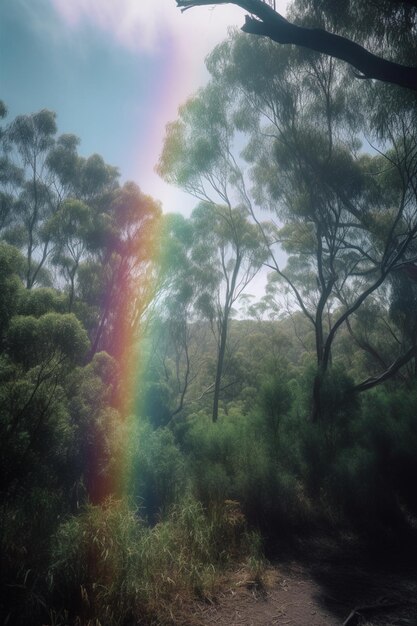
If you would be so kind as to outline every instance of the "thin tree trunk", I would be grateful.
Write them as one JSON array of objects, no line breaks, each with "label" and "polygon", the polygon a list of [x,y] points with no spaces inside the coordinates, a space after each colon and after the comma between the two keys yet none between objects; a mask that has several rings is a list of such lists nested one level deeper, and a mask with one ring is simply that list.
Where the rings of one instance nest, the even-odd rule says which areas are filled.
[{"label": "thin tree trunk", "polygon": [[231,309],[234,301],[237,278],[238,276],[242,260],[239,248],[237,246],[236,255],[236,261],[233,269],[232,278],[227,290],[225,304],[223,311],[223,319],[221,325],[220,340],[217,363],[215,383],[213,404],[212,421],[217,423],[218,415],[218,409],[221,386],[221,381],[222,377],[228,330],[228,322]]},{"label": "thin tree trunk", "polygon": [[221,325],[221,332],[219,349],[218,354],[216,372],[213,403],[212,420],[213,422],[217,422],[218,418],[218,412],[220,392],[226,346],[228,326],[228,321],[229,311],[226,310],[227,304],[225,308],[223,321]]}]

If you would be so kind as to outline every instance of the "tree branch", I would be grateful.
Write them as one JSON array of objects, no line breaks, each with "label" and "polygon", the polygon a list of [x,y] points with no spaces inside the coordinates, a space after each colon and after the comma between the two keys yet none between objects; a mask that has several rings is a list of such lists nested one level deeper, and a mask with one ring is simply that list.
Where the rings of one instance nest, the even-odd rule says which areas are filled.
[{"label": "tree branch", "polygon": [[417,91],[417,68],[403,65],[378,57],[358,44],[344,37],[330,33],[322,29],[298,26],[290,22],[261,0],[205,0],[177,0],[177,6],[183,11],[196,6],[233,3],[252,14],[245,17],[245,23],[242,29],[246,33],[265,36],[281,44],[291,44],[308,48],[346,62],[356,69],[360,74],[355,73],[356,77],[379,80]]},{"label": "tree branch", "polygon": [[398,372],[400,368],[407,364],[410,360],[416,356],[416,347],[412,346],[409,350],[398,358],[382,373],[378,376],[369,378],[353,388],[353,392],[361,392],[369,389],[380,384],[385,381],[391,378]]}]

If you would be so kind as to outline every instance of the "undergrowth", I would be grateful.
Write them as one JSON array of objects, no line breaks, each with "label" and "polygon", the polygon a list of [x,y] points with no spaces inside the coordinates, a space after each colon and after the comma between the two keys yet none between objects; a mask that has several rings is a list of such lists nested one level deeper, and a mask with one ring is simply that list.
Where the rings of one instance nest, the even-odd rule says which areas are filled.
[{"label": "undergrowth", "polygon": [[180,624],[184,608],[195,598],[210,598],[215,592],[221,576],[233,563],[244,560],[257,576],[261,575],[262,564],[258,536],[247,532],[245,520],[236,502],[228,501],[210,511],[205,510],[199,502],[189,497],[180,505],[173,506],[168,516],[153,527],[146,526],[126,501],[109,500],[102,506],[87,506],[79,516],[70,518],[61,525],[55,537],[52,552],[53,560],[49,573],[50,588],[54,596],[54,611],[49,613],[51,626],[66,623],[87,626],[119,626],[127,624]]}]

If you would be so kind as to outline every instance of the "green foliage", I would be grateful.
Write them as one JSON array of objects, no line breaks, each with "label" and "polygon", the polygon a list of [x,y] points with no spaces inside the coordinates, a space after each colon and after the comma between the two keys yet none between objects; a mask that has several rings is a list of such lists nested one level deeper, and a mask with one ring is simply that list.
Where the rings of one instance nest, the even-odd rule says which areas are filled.
[{"label": "green foliage", "polygon": [[48,313],[65,313],[66,311],[67,299],[63,294],[52,288],[41,287],[33,290],[26,290],[22,291],[19,301],[18,314],[24,316],[33,316],[38,318]]},{"label": "green foliage", "polygon": [[260,403],[262,412],[265,418],[266,424],[274,439],[277,437],[280,424],[280,419],[284,416],[288,414],[291,404],[291,398],[286,381],[281,377],[275,377],[265,381],[260,390]]},{"label": "green foliage", "polygon": [[393,392],[386,389],[377,389],[364,398],[361,415],[353,427],[354,440],[341,458],[337,468],[338,478],[344,489],[343,498],[347,513],[353,517],[357,523],[362,524],[369,530],[377,530],[385,525],[395,528],[404,521],[404,515],[415,515],[417,510],[417,501],[413,484],[413,477],[416,471],[416,461],[417,431],[415,421],[415,411],[417,399],[416,390],[398,390]]},{"label": "green foliage", "polygon": [[23,161],[25,165],[33,164],[34,160],[40,154],[46,152],[53,143],[53,137],[57,131],[56,120],[56,114],[50,110],[43,109],[37,113],[30,115],[22,115],[17,117],[14,121],[9,132],[9,139],[15,143],[22,156]]},{"label": "green foliage", "polygon": [[81,362],[86,353],[89,344],[87,335],[81,324],[73,314],[65,314],[47,313],[37,318],[30,316],[16,316],[11,320],[7,336],[7,340],[10,345],[13,356],[17,362],[21,363],[26,367],[30,367],[48,360],[55,358],[60,365],[65,359],[73,363]]},{"label": "green foliage", "polygon": [[216,424],[210,424],[205,420],[195,421],[186,436],[184,443],[185,449],[188,453],[193,486],[199,499],[208,506],[230,499],[238,501],[242,507],[242,511],[250,522],[271,533],[288,530],[289,526],[297,523],[296,517],[300,516],[300,524],[304,523],[303,505],[299,497],[300,485],[291,470],[287,459],[294,453],[294,442],[290,443],[286,432],[287,421],[282,413],[276,421],[281,425],[275,424],[272,433],[270,416],[261,413],[244,417],[240,415],[223,418]]},{"label": "green foliage", "polygon": [[3,242],[0,242],[0,291],[2,295],[0,302],[0,336],[2,339],[11,318],[15,313],[22,296],[23,288],[19,275],[19,270],[22,271],[24,264],[24,259],[15,248]]},{"label": "green foliage", "polygon": [[147,384],[143,392],[144,398],[141,408],[142,416],[149,420],[153,427],[156,428],[165,426],[169,421],[171,416],[170,405],[170,390],[168,385],[162,381],[150,381]]},{"label": "green foliage", "polygon": [[[276,539],[312,528],[318,520],[375,533],[416,523],[417,501],[413,479],[417,472],[415,263],[416,211],[416,102],[371,86],[364,95],[364,112],[356,111],[359,94],[336,63],[309,53],[234,33],[209,56],[210,83],[181,107],[178,120],[169,125],[158,172],[201,200],[190,216],[161,215],[161,207],[131,182],[119,185],[119,173],[99,155],[80,157],[75,135],[57,136],[56,115],[46,110],[19,117],[0,131],[0,316],[0,542],[1,622],[21,624],[55,623],[120,626],[130,623],[182,623],[182,604],[211,595],[223,570],[247,557],[255,579],[262,575],[261,539],[254,527]],[[371,8],[344,2],[339,15],[327,1],[298,0],[294,12],[307,24],[320,24],[326,16],[340,32],[355,30],[364,43],[393,46],[388,28],[397,14],[405,37],[404,19],[415,15],[410,8],[393,13],[384,0],[383,25],[369,30]],[[137,388],[137,415],[126,416],[132,347],[138,342],[139,330],[146,336],[147,371]],[[264,263],[270,268],[265,299],[246,308],[254,320],[234,319],[238,305],[252,300],[245,290]],[[354,380],[377,381],[382,368],[391,380],[361,398]],[[360,152],[364,136],[378,138],[377,155]],[[405,58],[413,48],[408,35],[396,54]],[[390,367],[393,358],[411,355],[403,368]],[[269,222],[260,222],[258,208],[269,211]],[[0,118],[7,113],[0,101]]]},{"label": "green foliage", "polygon": [[227,564],[231,549],[241,556],[251,553],[251,541],[256,546],[255,538],[246,538],[244,519],[235,503],[230,503],[208,515],[199,502],[188,499],[173,508],[165,520],[150,528],[145,526],[125,501],[108,500],[102,507],[87,507],[81,514],[62,523],[54,537],[49,580],[55,591],[57,602],[61,612],[83,621],[94,620],[113,626],[139,620],[149,623],[181,623],[181,605],[193,596],[210,596],[213,592],[217,573]]},{"label": "green foliage", "polygon": [[381,388],[373,391],[360,399],[350,392],[351,383],[341,370],[336,370],[333,376],[328,378],[323,385],[323,412],[319,423],[311,423],[305,419],[288,421],[286,427],[293,442],[298,440],[298,451],[290,467],[301,479],[315,503],[314,509],[333,523],[348,523],[359,529],[377,537],[378,533],[388,528],[395,532],[404,525],[408,516],[415,515],[416,507],[415,492],[411,485],[415,470],[415,453],[417,442],[414,416],[416,404],[415,390]]},{"label": "green foliage", "polygon": [[346,375],[343,368],[336,366],[322,378],[320,393],[320,418],[314,424],[308,417],[311,404],[311,397],[312,379],[317,376],[316,369],[310,366],[305,373],[303,383],[300,388],[298,401],[303,419],[298,421],[296,436],[299,440],[301,450],[299,470],[309,493],[316,499],[323,496],[323,502],[330,493],[330,500],[335,489],[339,489],[334,471],[340,455],[352,445],[354,440],[352,429],[358,414],[358,398],[352,391],[352,382]]},{"label": "green foliage", "polygon": [[[7,349],[1,356],[0,378],[1,416],[0,424],[2,460],[2,472],[1,489],[16,491],[24,485],[41,485],[56,484],[55,472],[66,483],[66,455],[74,434],[74,428],[69,415],[66,377],[74,366],[82,360],[88,346],[87,336],[79,321],[71,314],[45,313],[39,317],[15,315],[11,320],[5,338]],[[33,466],[38,469],[33,475]]]},{"label": "green foliage", "polygon": [[154,431],[149,425],[138,429],[135,442],[132,475],[132,491],[137,499],[142,515],[148,519],[151,523],[155,523],[174,503],[178,501],[187,489],[188,481],[184,459],[175,443],[172,432],[165,428]]}]

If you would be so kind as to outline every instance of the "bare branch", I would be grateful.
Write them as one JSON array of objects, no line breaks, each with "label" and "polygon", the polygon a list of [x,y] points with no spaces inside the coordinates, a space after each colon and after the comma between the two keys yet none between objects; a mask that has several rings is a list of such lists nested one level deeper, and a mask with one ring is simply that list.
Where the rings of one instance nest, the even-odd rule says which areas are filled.
[{"label": "bare branch", "polygon": [[334,34],[322,29],[301,27],[290,22],[261,0],[234,0],[230,2],[226,0],[177,0],[177,6],[183,11],[196,6],[225,4],[232,3],[251,13],[245,17],[245,23],[242,29],[246,33],[265,36],[281,44],[292,44],[310,49],[347,62],[359,72],[354,74],[356,77],[379,80],[417,91],[417,68],[403,65],[379,57],[370,52],[360,45],[344,37]]},{"label": "bare branch", "polygon": [[369,378],[364,381],[358,385],[354,387],[353,391],[357,392],[361,392],[372,388],[391,378],[405,365],[412,359],[416,356],[416,347],[412,346],[406,353],[402,355],[398,358],[382,373],[378,376]]}]

